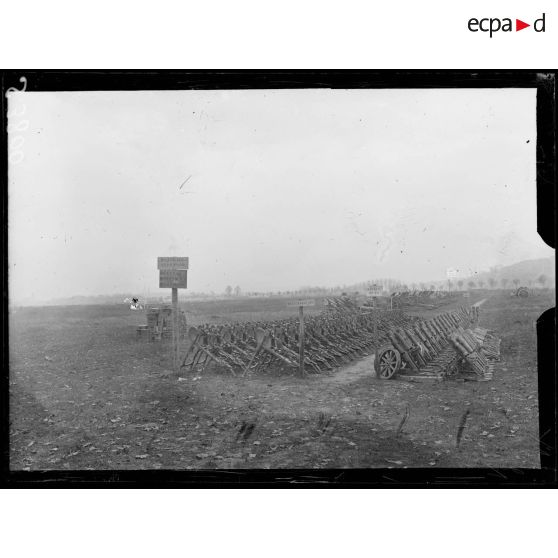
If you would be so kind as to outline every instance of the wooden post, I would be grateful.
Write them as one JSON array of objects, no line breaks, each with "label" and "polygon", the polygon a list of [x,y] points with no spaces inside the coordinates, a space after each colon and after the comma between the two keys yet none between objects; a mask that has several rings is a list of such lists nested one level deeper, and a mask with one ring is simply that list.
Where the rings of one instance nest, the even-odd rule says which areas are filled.
[{"label": "wooden post", "polygon": [[178,288],[172,288],[172,301],[173,323],[173,348],[172,346],[173,354],[173,368],[175,373],[178,373],[178,348],[179,344],[178,329],[179,320],[178,319]]},{"label": "wooden post", "polygon": [[379,354],[379,349],[378,326],[378,309],[377,298],[375,295],[373,298],[373,303],[374,311],[373,309],[374,319],[374,343],[375,355],[375,359],[377,359]]},{"label": "wooden post", "polygon": [[299,374],[302,378],[305,374],[304,367],[304,334],[305,336],[304,327],[304,320],[303,307],[302,304],[299,308]]},{"label": "wooden post", "polygon": [[180,368],[180,324],[178,302],[178,288],[187,288],[187,273],[189,266],[189,257],[157,257],[157,267],[159,271],[159,288],[171,288],[172,296],[172,351],[173,369],[175,373],[178,373]]}]

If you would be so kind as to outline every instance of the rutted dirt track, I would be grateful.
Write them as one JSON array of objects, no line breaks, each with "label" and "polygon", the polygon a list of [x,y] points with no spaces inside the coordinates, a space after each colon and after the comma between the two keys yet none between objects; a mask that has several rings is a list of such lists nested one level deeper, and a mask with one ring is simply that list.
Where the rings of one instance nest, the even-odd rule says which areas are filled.
[{"label": "rutted dirt track", "polygon": [[[470,302],[487,298],[481,309],[480,325],[495,330],[502,339],[502,362],[496,366],[493,382],[465,382],[417,383],[377,380],[372,373],[372,358],[363,359],[327,376],[312,375],[302,380],[288,374],[266,374],[242,379],[214,369],[198,380],[170,375],[169,347],[138,341],[133,326],[146,318],[123,307],[65,307],[25,308],[10,316],[10,465],[14,470],[140,469],[402,467],[539,467],[536,344],[535,319],[554,303],[554,292],[522,299],[500,292],[486,292]],[[466,408],[470,412],[459,449],[455,444],[457,425]],[[400,425],[408,408],[408,419]]]}]

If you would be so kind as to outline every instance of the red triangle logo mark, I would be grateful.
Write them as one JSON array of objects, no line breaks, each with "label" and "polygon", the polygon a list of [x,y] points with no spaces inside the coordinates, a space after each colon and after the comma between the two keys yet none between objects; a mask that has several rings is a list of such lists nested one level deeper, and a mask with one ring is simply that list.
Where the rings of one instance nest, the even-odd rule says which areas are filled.
[{"label": "red triangle logo mark", "polygon": [[516,19],[516,31],[519,31],[528,27],[530,27],[530,24],[523,22],[522,20]]}]

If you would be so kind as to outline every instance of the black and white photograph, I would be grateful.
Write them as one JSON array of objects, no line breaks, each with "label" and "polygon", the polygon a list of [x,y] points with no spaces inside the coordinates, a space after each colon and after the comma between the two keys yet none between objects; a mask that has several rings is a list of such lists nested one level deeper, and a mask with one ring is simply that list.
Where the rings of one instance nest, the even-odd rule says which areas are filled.
[{"label": "black and white photograph", "polygon": [[[145,87],[133,76],[122,75],[108,88],[68,72],[57,88],[40,72],[14,77],[6,94],[8,183],[7,225],[9,472],[59,476],[75,472],[190,474],[205,472],[230,483],[232,474],[269,478],[348,479],[352,473],[393,483],[419,472],[427,478],[467,478],[473,470],[491,471],[494,483],[543,470],[555,448],[542,412],[545,392],[541,378],[555,376],[554,362],[543,361],[542,316],[547,314],[545,336],[554,340],[555,252],[540,231],[546,188],[554,192],[556,183],[541,181],[542,151],[555,172],[555,149],[542,149],[540,89],[535,81],[499,86],[497,76],[476,85],[470,73],[459,79],[408,75],[405,82],[362,75],[360,83],[327,85],[330,76],[253,79],[179,75],[150,76]],[[547,391],[546,416],[554,416],[552,393]],[[555,74],[543,76],[555,88]]]}]

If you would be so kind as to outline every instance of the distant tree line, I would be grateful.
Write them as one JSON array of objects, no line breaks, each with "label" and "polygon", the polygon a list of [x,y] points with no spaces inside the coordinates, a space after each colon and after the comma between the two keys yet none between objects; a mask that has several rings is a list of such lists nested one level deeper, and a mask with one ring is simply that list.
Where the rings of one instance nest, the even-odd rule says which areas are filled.
[{"label": "distant tree line", "polygon": [[[490,276],[487,280],[488,285],[492,290],[499,287],[506,289],[510,283],[516,288],[523,282],[517,278],[510,279],[505,277],[498,279]],[[532,287],[534,285],[538,285],[542,288],[544,288],[548,280],[546,274],[542,274],[537,277],[526,281],[526,286]],[[486,283],[483,279],[475,281],[469,280],[466,284],[470,289],[479,288],[483,289]],[[457,280],[457,286],[461,289],[465,283],[464,280]]]},{"label": "distant tree line", "polygon": [[[473,280],[459,279],[455,281],[420,282],[406,283],[393,279],[378,279],[352,284],[343,284],[332,287],[316,286],[304,286],[298,289],[290,290],[264,291],[243,291],[240,286],[227,285],[222,295],[228,298],[241,297],[284,297],[323,296],[337,296],[343,293],[350,294],[366,294],[369,284],[380,284],[386,292],[440,290],[453,289],[455,284],[461,291],[465,285],[470,289],[489,287],[493,289],[500,287],[506,289],[511,283],[517,288],[521,282],[518,278],[501,278],[489,277],[486,281],[482,279]],[[528,286],[538,285],[543,288],[549,280],[545,274],[541,274],[537,278],[527,282]],[[219,297],[216,293],[212,291],[210,293],[200,292],[189,292],[186,296],[201,297]]]},{"label": "distant tree line", "polygon": [[[343,284],[332,287],[316,286],[304,286],[298,289],[290,290],[264,291],[243,291],[240,286],[227,285],[222,295],[228,298],[241,297],[291,297],[314,296],[337,296],[343,293],[350,294],[366,294],[369,284],[380,284],[386,292],[403,291],[432,291],[457,287],[461,291],[465,286],[471,289],[488,287],[494,289],[500,287],[505,289],[512,283],[516,289],[522,282],[517,278],[510,279],[505,277],[498,280],[494,277],[489,277],[486,281],[482,279],[474,280],[459,279],[455,281],[420,282],[406,283],[393,279],[378,279],[352,284]],[[543,289],[549,280],[545,274],[541,274],[535,279],[527,281],[527,286],[539,285]],[[189,292],[186,296],[201,297],[218,297],[219,295],[212,291],[210,293],[200,292]]]}]

